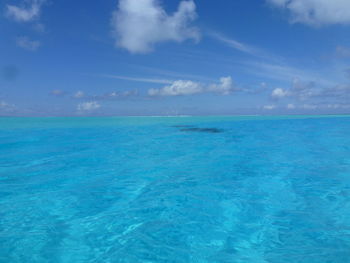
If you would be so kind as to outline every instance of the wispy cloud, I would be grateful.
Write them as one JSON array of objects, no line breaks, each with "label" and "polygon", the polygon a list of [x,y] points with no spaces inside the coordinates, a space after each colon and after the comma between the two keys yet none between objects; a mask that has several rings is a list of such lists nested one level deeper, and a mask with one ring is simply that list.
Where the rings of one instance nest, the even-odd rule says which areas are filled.
[{"label": "wispy cloud", "polygon": [[245,44],[231,38],[229,38],[223,35],[216,32],[209,32],[208,35],[209,36],[227,45],[232,48],[242,52],[247,53],[251,55],[258,55],[260,54],[260,50],[254,47],[247,44]]},{"label": "wispy cloud", "polygon": [[21,5],[19,6],[11,5],[7,5],[6,8],[6,16],[9,18],[14,20],[18,22],[29,22],[38,19],[40,15],[41,9],[42,6],[45,1],[46,0],[29,0],[25,1],[22,1]]},{"label": "wispy cloud", "polygon": [[114,75],[104,74],[100,74],[96,76],[102,77],[116,79],[131,81],[147,83],[165,84],[170,84],[174,81],[172,80],[163,79],[151,78],[144,78],[134,77],[124,76]]},{"label": "wispy cloud", "polygon": [[16,39],[16,42],[17,46],[30,51],[36,51],[41,45],[41,43],[40,42],[35,40],[31,40],[27,37],[20,37]]},{"label": "wispy cloud", "polygon": [[40,23],[38,23],[34,25],[33,24],[33,28],[36,32],[40,33],[44,33],[46,32],[46,28],[44,24]]},{"label": "wispy cloud", "polygon": [[260,48],[244,43],[232,38],[226,36],[220,33],[211,31],[208,31],[207,34],[210,37],[222,43],[231,48],[241,52],[258,58],[267,59],[271,61],[279,61],[282,59],[281,58],[266,51]]},{"label": "wispy cloud", "polygon": [[152,51],[155,44],[170,41],[181,42],[190,39],[199,40],[199,31],[196,27],[190,26],[191,22],[196,19],[196,6],[193,0],[189,0],[181,1],[177,11],[172,15],[169,16],[157,0],[120,0],[117,10],[113,12],[111,23],[113,36],[116,41],[116,46],[127,49],[130,53],[146,53]]},{"label": "wispy cloud", "polygon": [[50,93],[50,95],[58,97],[62,97],[66,95],[66,94],[67,93],[62,90],[55,89],[57,90],[52,90]]},{"label": "wispy cloud", "polygon": [[337,85],[333,87],[329,87],[321,90],[317,95],[322,98],[331,98],[336,99],[339,101],[349,101],[350,99],[350,84],[344,84],[342,85]]},{"label": "wispy cloud", "polygon": [[320,85],[325,86],[337,85],[337,82],[328,76],[325,76],[316,71],[312,71],[307,69],[301,69],[285,64],[274,63],[268,62],[246,61],[242,63],[242,64],[246,71],[251,74],[262,77],[266,79],[275,80],[286,82],[292,81],[296,79],[301,79],[308,82],[315,82]]},{"label": "wispy cloud", "polygon": [[[137,65],[131,65],[134,67],[138,69],[140,69],[144,72],[147,72],[161,76],[169,77],[179,79],[189,79],[199,81],[214,81],[216,80],[208,76],[192,74],[182,72],[174,71],[163,69],[150,67]],[[203,55],[201,54],[201,56],[205,56]]]},{"label": "wispy cloud", "polygon": [[345,58],[350,58],[350,49],[349,47],[341,46],[337,46],[336,49],[336,53],[338,57]]}]

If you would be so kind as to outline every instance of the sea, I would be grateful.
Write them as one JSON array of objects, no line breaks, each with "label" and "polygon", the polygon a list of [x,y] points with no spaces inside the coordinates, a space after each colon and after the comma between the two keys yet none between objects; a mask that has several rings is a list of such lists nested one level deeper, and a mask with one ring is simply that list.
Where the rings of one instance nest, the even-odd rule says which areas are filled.
[{"label": "sea", "polygon": [[180,117],[120,117],[0,118],[0,263],[209,263],[350,263],[350,116],[315,116],[240,116]]}]

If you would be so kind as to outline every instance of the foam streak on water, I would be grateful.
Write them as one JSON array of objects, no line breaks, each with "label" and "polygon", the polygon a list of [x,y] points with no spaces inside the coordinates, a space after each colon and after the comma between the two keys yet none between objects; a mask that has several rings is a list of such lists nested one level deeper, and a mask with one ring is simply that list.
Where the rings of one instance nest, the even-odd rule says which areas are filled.
[{"label": "foam streak on water", "polygon": [[52,262],[56,263],[109,262],[132,263],[230,263],[349,263],[350,253],[350,117],[278,118],[243,117],[237,118],[189,118],[60,118],[34,119],[6,118],[0,119],[0,263],[22,262],[30,263]]}]

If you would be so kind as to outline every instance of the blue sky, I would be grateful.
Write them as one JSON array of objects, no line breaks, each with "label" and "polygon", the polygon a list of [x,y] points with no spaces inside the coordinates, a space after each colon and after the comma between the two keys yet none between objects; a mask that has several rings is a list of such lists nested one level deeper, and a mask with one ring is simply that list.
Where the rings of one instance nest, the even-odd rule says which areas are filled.
[{"label": "blue sky", "polygon": [[346,0],[223,0],[215,1],[183,0],[106,0],[102,1],[4,0],[0,5],[0,116],[67,116],[132,115],[215,115],[238,114],[325,114],[350,113],[350,2]]}]

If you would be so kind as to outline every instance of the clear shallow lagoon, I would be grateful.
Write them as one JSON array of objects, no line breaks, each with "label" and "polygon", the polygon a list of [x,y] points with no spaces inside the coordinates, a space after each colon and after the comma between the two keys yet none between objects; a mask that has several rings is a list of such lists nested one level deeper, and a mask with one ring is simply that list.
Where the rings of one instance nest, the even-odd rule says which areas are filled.
[{"label": "clear shallow lagoon", "polygon": [[297,117],[264,117],[110,118],[0,118],[0,263],[22,262],[31,263],[51,262],[58,263],[102,262],[141,263],[292,263],[350,263],[350,117]]}]

